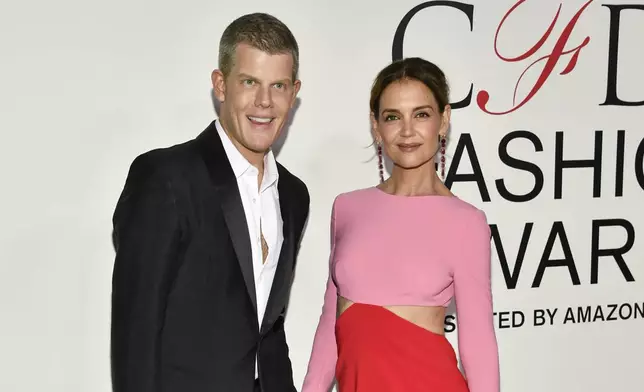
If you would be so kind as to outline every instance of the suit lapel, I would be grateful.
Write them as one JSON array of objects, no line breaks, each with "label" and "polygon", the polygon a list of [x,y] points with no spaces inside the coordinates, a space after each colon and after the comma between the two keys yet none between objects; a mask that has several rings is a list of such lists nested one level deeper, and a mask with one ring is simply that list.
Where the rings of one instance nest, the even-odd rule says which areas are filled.
[{"label": "suit lapel", "polygon": [[201,151],[212,181],[220,197],[222,210],[233,246],[245,283],[247,291],[256,313],[257,309],[256,291],[254,277],[251,245],[246,218],[236,179],[213,121],[209,127],[197,138]]},{"label": "suit lapel", "polygon": [[234,187],[231,186],[220,189],[222,199],[221,206],[237,258],[243,275],[247,290],[254,308],[255,312],[257,312],[256,290],[254,280],[254,271],[250,238],[246,218],[241,199],[236,182]]},{"label": "suit lapel", "polygon": [[284,240],[279,254],[278,263],[266,308],[261,330],[263,333],[270,328],[279,316],[282,309],[286,303],[286,298],[289,291],[293,270],[295,242],[295,238],[293,216],[293,211],[294,205],[292,197],[288,174],[278,164],[279,176],[278,189],[281,213],[283,222],[283,234]]},{"label": "suit lapel", "polygon": [[[222,210],[233,246],[241,269],[249,297],[257,315],[257,305],[250,237],[243,207],[235,176],[213,121],[210,125],[197,139],[200,150],[209,172],[212,181],[220,197]],[[283,242],[278,259],[278,263],[261,328],[262,333],[269,329],[275,322],[286,304],[293,274],[294,256],[296,242],[294,228],[294,214],[295,202],[293,198],[290,174],[284,170],[282,166],[278,164],[279,175],[278,186],[279,201],[283,224]]]}]

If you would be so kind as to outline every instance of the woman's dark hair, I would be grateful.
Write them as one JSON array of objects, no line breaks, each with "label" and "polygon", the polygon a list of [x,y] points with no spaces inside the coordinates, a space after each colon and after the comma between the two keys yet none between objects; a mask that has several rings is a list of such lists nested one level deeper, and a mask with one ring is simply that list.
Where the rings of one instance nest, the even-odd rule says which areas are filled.
[{"label": "woman's dark hair", "polygon": [[418,80],[427,86],[433,94],[438,104],[439,111],[443,113],[445,108],[449,103],[449,87],[444,73],[438,66],[426,60],[416,57],[399,60],[393,62],[379,72],[372,86],[370,100],[370,108],[375,117],[379,118],[380,100],[383,92],[391,83],[407,79]]}]

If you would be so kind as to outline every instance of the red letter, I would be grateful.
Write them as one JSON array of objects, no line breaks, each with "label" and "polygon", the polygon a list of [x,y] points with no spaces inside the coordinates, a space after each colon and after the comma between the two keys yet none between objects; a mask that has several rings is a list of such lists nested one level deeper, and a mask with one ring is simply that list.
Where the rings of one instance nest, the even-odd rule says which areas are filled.
[{"label": "red letter", "polygon": [[[520,76],[515,86],[513,97],[513,107],[507,111],[501,112],[492,112],[486,108],[490,96],[487,90],[480,91],[477,95],[477,105],[486,113],[494,115],[501,115],[510,113],[518,109],[527,103],[540,89],[543,86],[561,57],[573,53],[573,54],[566,67],[559,75],[565,75],[571,72],[574,68],[577,62],[581,48],[587,45],[590,41],[590,37],[586,37],[581,44],[574,48],[566,51],[565,47],[572,32],[579,18],[583,12],[593,0],[589,0],[573,17],[564,29],[561,35],[557,41],[551,53],[536,60],[529,65]],[[550,35],[558,19],[561,8],[561,3],[553,20],[547,30],[539,41],[531,48],[522,55],[512,58],[503,57],[499,52],[497,48],[497,43],[499,32],[504,22],[513,11],[527,0],[520,0],[505,14],[498,27],[495,36],[494,49],[498,57],[507,62],[516,62],[524,60],[533,55],[544,43]],[[526,97],[518,104],[516,104],[516,95],[519,84],[526,73],[531,67],[545,59],[548,59],[535,84]]]}]

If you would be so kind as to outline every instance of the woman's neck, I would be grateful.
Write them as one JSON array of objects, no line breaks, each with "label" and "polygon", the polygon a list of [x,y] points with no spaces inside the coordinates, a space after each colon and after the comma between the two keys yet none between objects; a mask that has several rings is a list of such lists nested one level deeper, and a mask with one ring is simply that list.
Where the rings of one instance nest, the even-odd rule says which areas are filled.
[{"label": "woman's neck", "polygon": [[431,195],[452,196],[450,191],[440,180],[436,172],[432,163],[427,164],[413,169],[405,169],[398,166],[394,166],[391,177],[378,187],[382,190],[391,194],[403,196],[420,196]]}]

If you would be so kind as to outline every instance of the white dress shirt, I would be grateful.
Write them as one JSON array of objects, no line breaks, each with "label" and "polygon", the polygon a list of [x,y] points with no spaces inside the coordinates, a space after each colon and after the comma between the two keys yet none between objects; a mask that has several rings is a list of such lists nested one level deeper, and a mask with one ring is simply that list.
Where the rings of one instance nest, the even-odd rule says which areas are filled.
[{"label": "white dress shirt", "polygon": [[[257,307],[257,316],[260,328],[261,327],[274,277],[283,240],[283,223],[279,204],[278,183],[279,177],[276,163],[273,152],[269,150],[264,159],[264,172],[261,185],[258,190],[258,170],[245,159],[226,134],[219,120],[216,120],[216,128],[237,181],[251,241],[252,255]],[[261,238],[262,232],[268,247],[268,253],[265,263],[263,260]],[[257,360],[255,366],[255,374],[257,378]]]}]

